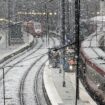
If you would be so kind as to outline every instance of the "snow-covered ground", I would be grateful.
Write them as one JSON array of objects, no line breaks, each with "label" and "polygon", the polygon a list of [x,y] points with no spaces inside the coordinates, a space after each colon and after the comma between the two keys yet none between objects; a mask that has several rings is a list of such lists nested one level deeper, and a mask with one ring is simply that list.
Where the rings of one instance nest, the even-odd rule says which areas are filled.
[{"label": "snow-covered ground", "polygon": [[[8,64],[6,65],[7,67],[4,69],[6,74],[5,75],[5,91],[6,105],[20,105],[20,96],[23,95],[22,99],[23,98],[25,102],[25,105],[34,105],[35,103],[34,85],[34,81],[35,75],[37,71],[41,66],[48,58],[47,59],[47,54],[44,53],[46,53],[48,52],[48,49],[46,47],[45,38],[43,38],[43,40],[39,38],[37,39],[38,41],[35,47],[31,50],[27,52],[23,55],[12,61]],[[4,105],[3,102],[4,101],[3,98],[3,90],[2,73],[2,68],[0,71],[0,105]],[[57,41],[55,37],[52,41],[52,39],[50,39],[50,43],[49,46],[51,47],[55,44],[59,45],[58,44],[58,39]],[[26,72],[28,72],[27,77],[26,75],[24,83],[23,88],[23,89],[20,94],[19,91],[20,93],[20,85],[22,85],[23,84],[22,82],[23,76],[24,76]],[[12,65],[10,66],[16,65],[13,68],[9,67],[8,66]],[[35,63],[33,67],[31,68],[33,69],[29,69],[33,64],[34,63]],[[43,56],[40,60],[39,58],[42,56]],[[44,43],[43,41],[44,39]],[[45,54],[44,56],[43,53],[44,54]]]}]

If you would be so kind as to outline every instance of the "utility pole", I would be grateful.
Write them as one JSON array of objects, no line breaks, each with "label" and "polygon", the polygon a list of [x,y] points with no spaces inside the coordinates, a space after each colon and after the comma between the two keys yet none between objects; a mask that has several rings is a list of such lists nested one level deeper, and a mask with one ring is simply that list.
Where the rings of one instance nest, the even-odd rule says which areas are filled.
[{"label": "utility pole", "polygon": [[50,45],[49,44],[49,13],[48,12],[46,2],[45,5],[45,14],[46,18],[45,16],[46,21],[45,26],[46,24],[46,46]]},{"label": "utility pole", "polygon": [[10,98],[6,98],[6,92],[5,79],[5,70],[4,69],[7,67],[23,67],[23,65],[17,66],[12,65],[14,66],[9,65],[11,66],[5,66],[0,68],[1,69],[3,70],[3,100],[4,105],[6,105],[6,100],[8,99],[12,99]]},{"label": "utility pole", "polygon": [[[65,0],[62,0],[61,4],[62,8],[62,39],[63,37],[62,42],[63,47],[65,44]],[[65,70],[64,72],[65,68],[65,48],[64,48],[62,53],[63,55],[63,87],[67,86],[66,85],[65,78]]]},{"label": "utility pole", "polygon": [[47,45],[49,46],[49,14],[47,10],[46,12],[46,16],[47,14],[46,18],[47,30],[47,43],[48,41]]},{"label": "utility pole", "polygon": [[76,47],[75,45],[76,53],[76,59],[77,63],[76,68],[76,98],[75,105],[77,105],[77,100],[79,100],[79,56],[80,48],[79,50],[80,45],[79,41],[80,31],[80,23],[79,25],[80,21],[80,0],[75,0],[75,35]]},{"label": "utility pole", "polygon": [[11,30],[10,25],[10,17],[11,11],[10,13],[11,9],[10,8],[11,0],[8,0],[8,43],[9,47],[11,43],[10,42],[10,28]]},{"label": "utility pole", "polygon": [[[60,24],[58,26],[59,26],[59,32],[60,32],[60,35],[62,35],[62,32],[61,31],[62,29],[61,29],[62,24],[61,24],[62,22],[61,22],[62,20],[61,20],[62,13],[61,13],[61,8],[63,8],[61,7],[61,0],[58,0],[58,7],[60,8],[58,9],[58,23]],[[60,41],[60,45],[62,43],[62,40]],[[61,37],[63,37],[61,36]]]},{"label": "utility pole", "polygon": [[47,25],[48,21],[47,20],[48,16],[46,15],[48,15],[47,11],[47,7],[45,2],[45,24],[46,36],[46,46],[47,48],[47,43],[48,39],[47,41],[48,37],[48,31],[47,33],[48,29],[47,31]]},{"label": "utility pole", "polygon": [[[27,6],[26,11],[27,15],[25,16],[27,16],[26,18],[27,24],[27,28],[28,26],[28,18],[29,16],[28,15],[29,11],[28,7],[28,3],[26,3],[26,8]],[[29,33],[27,31],[27,37],[29,43]]]},{"label": "utility pole", "polygon": [[4,68],[2,68],[3,72],[3,93],[4,105],[5,105],[5,77]]},{"label": "utility pole", "polygon": [[[7,18],[8,14],[7,16],[8,12],[7,14],[8,4],[9,3],[5,0],[4,0],[5,4],[3,8],[5,8],[5,10],[3,11],[5,14],[5,16],[3,17]],[[5,35],[7,36],[5,36],[6,48],[8,47],[8,40],[7,37],[8,39],[7,35],[8,37],[7,33],[8,35],[7,31]],[[4,27],[4,26],[3,25],[3,27]]]},{"label": "utility pole", "polygon": [[67,40],[66,44],[68,44],[69,40],[70,36],[69,38],[70,34],[70,21],[72,20],[69,20],[70,16],[70,4],[69,0],[67,0],[66,3],[66,20],[65,18],[66,22],[66,42]]},{"label": "utility pole", "polygon": [[100,14],[102,17],[102,32],[104,30],[103,27],[103,17],[105,13],[105,0],[100,0]]}]

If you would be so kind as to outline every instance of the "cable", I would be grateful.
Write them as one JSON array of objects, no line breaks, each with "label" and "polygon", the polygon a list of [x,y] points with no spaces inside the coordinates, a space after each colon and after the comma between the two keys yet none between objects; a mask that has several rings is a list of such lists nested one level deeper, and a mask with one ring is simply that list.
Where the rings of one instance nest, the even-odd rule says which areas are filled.
[{"label": "cable", "polygon": [[55,48],[50,48],[53,49],[53,51],[55,51],[60,50],[72,45],[75,45],[76,42],[74,42],[60,47],[59,48],[53,47]]}]

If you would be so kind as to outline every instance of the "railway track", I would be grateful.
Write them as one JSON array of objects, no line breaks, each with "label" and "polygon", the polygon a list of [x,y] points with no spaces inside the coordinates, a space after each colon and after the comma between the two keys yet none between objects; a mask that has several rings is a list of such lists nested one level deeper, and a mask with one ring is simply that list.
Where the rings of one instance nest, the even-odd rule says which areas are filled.
[{"label": "railway track", "polygon": [[[18,78],[18,74],[21,76],[22,76],[25,78],[24,76],[23,75],[27,74],[26,77],[27,77],[29,71],[28,70],[30,69],[28,69],[26,74],[26,71],[23,69],[26,69],[27,67],[24,68],[24,66],[22,70],[17,69],[16,66],[18,66],[22,64],[22,63],[27,61],[27,59],[30,59],[32,63],[33,58],[32,60],[31,58],[35,57],[35,55],[36,53],[39,57],[38,53],[39,55],[40,50],[40,48],[42,51],[43,49],[41,49],[42,47],[44,46],[41,44],[36,47],[38,48],[33,48],[32,51],[31,50],[29,54],[26,54],[18,59],[18,60],[15,61],[15,64],[13,59],[13,63],[11,60],[12,63],[8,63],[7,62],[5,66],[11,65],[12,64],[12,68],[11,66],[10,68],[5,70],[5,74],[6,80],[7,81],[11,80],[12,76],[11,78],[10,75],[14,75],[15,74],[15,77],[12,78],[15,78],[13,79]],[[17,85],[17,86],[18,87],[15,89],[13,89],[12,85],[9,87],[6,85],[8,92],[6,92],[6,96],[9,97],[11,96],[13,99],[10,100],[13,100],[15,98],[15,99],[17,100],[15,101],[12,102],[8,101],[7,104],[18,104],[16,103],[20,104],[20,103],[19,100],[22,100],[17,98],[16,98],[13,95],[8,93],[11,89],[11,92],[14,92],[15,94],[19,92],[16,91],[18,90],[16,89],[20,87],[21,87],[21,90],[23,88],[24,90],[24,85],[22,86],[19,85],[20,83],[17,82],[16,84],[16,80],[17,81],[16,79],[14,84],[15,85]],[[40,56],[41,58],[42,56],[42,58],[46,56],[46,55],[42,53]],[[17,73],[17,76],[15,73],[11,73],[13,72],[19,72],[22,71],[22,73],[20,73],[22,74]],[[1,94],[2,91],[2,85],[1,83],[0,92]],[[34,58],[37,60],[35,62],[37,63],[39,58],[38,57]],[[52,40],[52,41],[53,42],[49,43],[53,45],[55,42]],[[0,76],[0,82],[2,80],[2,76]],[[25,93],[21,91],[20,93],[22,93],[23,93],[23,96],[24,94]],[[11,84],[11,82],[9,83],[7,82],[6,84]],[[28,67],[28,68],[32,68],[33,67]],[[22,79],[23,83],[24,81]],[[1,102],[2,104],[2,100],[1,100]],[[26,100],[25,102],[27,103]],[[21,95],[22,98],[22,94]],[[24,101],[23,104],[24,105]],[[29,103],[27,104],[29,105]],[[16,69],[18,70],[15,70]],[[13,83],[13,80],[12,81]],[[3,99],[1,98],[2,96],[0,98]],[[22,84],[22,82],[21,83]]]},{"label": "railway track", "polygon": [[[41,65],[40,67],[39,65],[39,69],[33,70],[35,69],[31,69],[35,67],[38,62],[41,62],[39,61],[45,57],[46,58],[43,62],[44,63],[46,62],[44,61],[48,58],[44,56],[46,55],[44,55],[42,56],[35,61],[25,73],[22,79],[20,86],[19,94],[20,100],[20,105],[29,105],[30,102],[31,104],[32,105],[40,105],[39,102],[39,100],[37,90],[37,83],[38,77],[40,70]],[[26,86],[28,85],[26,84],[29,84],[28,81],[29,83],[28,79],[29,80],[30,77],[30,86],[31,85],[32,90],[30,90],[31,91],[31,95],[30,93],[26,93],[28,91],[29,91],[29,90],[31,88]],[[30,96],[32,100],[33,99],[32,101],[31,99],[31,103],[29,100],[26,99],[30,99]],[[35,80],[35,85],[34,83]],[[24,95],[25,92],[26,94]],[[29,89],[27,89],[27,88],[29,88]],[[35,88],[35,92],[34,90]],[[30,72],[32,73],[29,73]]]},{"label": "railway track", "polygon": [[[42,56],[34,61],[24,74],[24,75],[21,81],[20,86],[19,93],[20,101],[20,105],[27,105],[25,104],[24,95],[24,87],[26,80],[27,76],[32,69],[35,64],[42,59],[45,55],[42,55]],[[31,78],[32,78],[32,77],[31,76]],[[36,79],[37,79],[37,78],[36,77]],[[28,80],[28,82],[29,82],[29,81]],[[31,105],[32,105],[32,104],[31,103]]]},{"label": "railway track", "polygon": [[[34,49],[33,50],[31,53],[27,54],[23,57],[21,58],[17,61],[16,62],[16,63],[13,63],[11,67],[7,70],[5,71],[5,75],[14,67],[19,63],[21,62],[29,56],[36,52],[37,50],[38,52],[38,48],[39,50],[42,46],[42,44],[38,46]],[[7,67],[12,64],[9,63],[13,61],[14,62],[14,60],[18,58],[18,57],[21,55],[17,56],[14,58],[10,60],[1,66],[5,68],[7,65]],[[0,81],[1,81],[3,77],[1,75],[0,77]],[[22,55],[23,55],[23,54],[22,53]],[[8,64],[9,64],[9,65],[8,66]]]},{"label": "railway track", "polygon": [[[37,105],[48,105],[46,101],[47,101],[45,98],[44,94],[45,94],[43,90],[43,72],[45,65],[45,63],[43,63],[40,68],[37,72],[34,79],[35,83],[34,81],[34,90],[35,98]],[[46,61],[47,61],[47,60],[46,59]]]},{"label": "railway track", "polygon": [[[45,63],[47,59],[45,56],[46,56],[47,55],[42,55],[42,56],[33,62],[33,63],[26,72],[23,77],[20,85],[19,96],[20,98],[21,96],[20,101],[20,105],[30,105],[28,104],[35,105],[43,105],[41,101],[42,97],[40,98],[38,91],[38,78],[40,74],[41,76],[41,70],[43,69],[41,69]],[[34,88],[31,90],[27,88],[29,80],[31,80],[29,81],[33,83],[30,83],[30,86]],[[37,65],[41,65],[39,67],[37,70],[36,72],[33,68],[35,67],[35,69]],[[26,91],[31,91],[31,95],[28,93],[24,95],[24,93],[28,92]],[[53,42],[52,44],[56,45],[55,44],[55,40],[53,39],[52,38]],[[45,58],[45,60],[40,64],[42,58],[43,61],[44,56]],[[29,100],[27,99],[31,99],[31,101],[29,104]],[[44,102],[46,105],[45,99]],[[39,84],[42,85],[42,84],[43,83]],[[41,91],[40,89],[39,91]],[[32,97],[33,96],[35,97]]]},{"label": "railway track", "polygon": [[[11,60],[12,63],[9,63],[9,62],[8,63],[6,62],[5,66],[12,65],[12,67],[5,69],[5,78],[6,76],[12,69],[15,68],[15,66],[21,62],[29,56],[35,53],[35,52],[37,52],[39,48],[40,49],[40,47],[42,46],[42,44],[41,45],[37,45],[37,47],[34,48],[32,51],[31,50],[29,54],[24,54],[24,56],[20,57],[20,59],[19,60],[16,60],[16,58],[18,58],[17,56],[15,59]],[[0,81],[2,80],[2,72],[0,76]],[[2,87],[2,84],[0,86]],[[14,63],[14,62],[16,62]],[[16,60],[16,61],[15,60]],[[12,64],[13,63],[13,64]]]}]

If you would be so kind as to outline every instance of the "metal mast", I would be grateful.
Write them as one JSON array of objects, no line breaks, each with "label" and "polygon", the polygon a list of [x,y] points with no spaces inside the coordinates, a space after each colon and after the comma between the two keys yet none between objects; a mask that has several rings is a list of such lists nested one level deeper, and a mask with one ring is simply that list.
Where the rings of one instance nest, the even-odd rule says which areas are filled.
[{"label": "metal mast", "polygon": [[[62,8],[62,41],[63,47],[65,44],[65,0],[62,0],[62,4],[61,2]],[[64,88],[66,84],[65,81],[65,73],[64,69],[65,65],[65,48],[64,48],[62,54],[63,52],[63,86]]]},{"label": "metal mast", "polygon": [[79,98],[79,54],[80,48],[79,50],[80,44],[79,40],[80,30],[80,24],[79,26],[80,20],[80,0],[75,0],[75,36],[76,46],[75,45],[76,52],[76,59],[77,63],[76,68],[76,100],[75,105],[77,105],[77,101]]},{"label": "metal mast", "polygon": [[11,43],[10,42],[10,19],[11,15],[9,14],[11,14],[10,10],[10,6],[11,2],[12,1],[8,0],[8,43],[9,47]]}]

